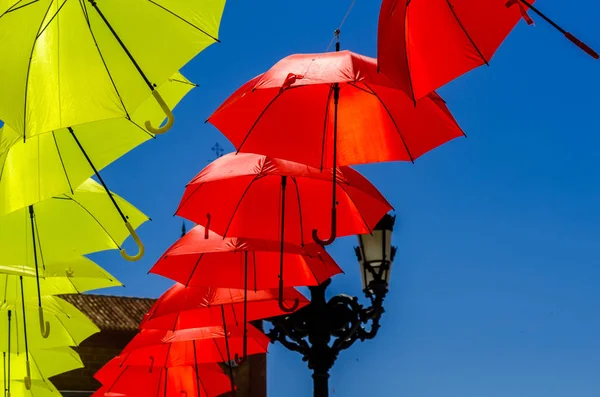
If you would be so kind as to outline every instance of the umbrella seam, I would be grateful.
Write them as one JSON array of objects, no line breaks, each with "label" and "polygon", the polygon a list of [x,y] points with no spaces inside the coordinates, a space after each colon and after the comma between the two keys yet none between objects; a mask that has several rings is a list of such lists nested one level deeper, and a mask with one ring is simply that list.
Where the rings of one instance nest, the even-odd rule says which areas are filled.
[{"label": "umbrella seam", "polygon": [[458,17],[454,10],[454,8],[450,1],[451,0],[446,0],[446,2],[453,15],[460,27],[463,32],[467,37],[469,41],[474,48],[485,64],[489,66],[489,63],[483,55],[473,39],[471,37],[462,23]]},{"label": "umbrella seam", "polygon": [[62,155],[58,146],[56,139],[55,131],[52,131],[53,140],[55,144],[56,150],[60,160],[62,168],[66,178],[71,194],[74,194],[73,188],[69,177],[63,160]]},{"label": "umbrella seam", "polygon": [[401,139],[407,153],[412,163],[414,163],[414,159],[403,136],[403,135],[391,113],[385,104],[373,89],[366,83],[364,83],[367,88],[373,92],[370,93],[376,97],[389,116],[397,132]]},{"label": "umbrella seam", "polygon": [[102,63],[118,98],[126,115],[126,119],[130,120],[130,116],[126,106],[117,87],[112,75],[110,71],[100,48],[98,44],[94,33],[91,27],[91,23],[89,19],[89,15],[86,4],[80,1],[80,7],[87,23],[88,29]]},{"label": "umbrella seam", "polygon": [[120,245],[100,222],[88,209],[72,197],[68,197],[68,199],[76,204],[85,211],[106,234],[114,242],[116,246],[120,249]]},{"label": "umbrella seam", "polygon": [[220,39],[216,38],[197,26],[192,23],[188,21],[184,18],[172,11],[163,6],[160,5],[151,0],[148,0],[150,3],[162,9],[168,13],[174,16],[180,20],[186,23],[204,34],[215,41],[215,42],[220,43]]},{"label": "umbrella seam", "polygon": [[49,12],[53,2],[50,2],[38,29],[37,33],[32,46],[28,63],[27,70],[25,78],[24,103],[23,126],[23,141],[27,140],[26,139],[27,133],[27,110],[28,98],[29,78],[33,56],[37,43],[37,41],[40,36],[44,22]]}]

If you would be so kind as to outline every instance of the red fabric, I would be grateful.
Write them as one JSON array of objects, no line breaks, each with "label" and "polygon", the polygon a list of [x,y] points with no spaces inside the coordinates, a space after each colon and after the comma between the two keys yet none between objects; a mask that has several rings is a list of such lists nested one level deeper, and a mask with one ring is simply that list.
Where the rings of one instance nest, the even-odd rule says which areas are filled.
[{"label": "red fabric", "polygon": [[415,100],[428,100],[427,94],[437,89],[461,75],[490,61],[495,52],[524,14],[522,9],[517,5],[507,7],[507,0],[421,0],[417,1],[383,0],[380,12],[378,34],[378,59],[380,72],[388,76],[406,93]]},{"label": "red fabric", "polygon": [[104,384],[104,397],[149,397],[216,397],[231,390],[229,377],[223,372],[217,364],[206,364],[195,366],[185,366],[170,368],[151,368],[147,366],[121,366],[116,358],[107,363],[96,375],[100,377],[99,381]]},{"label": "red fabric", "polygon": [[[279,277],[280,243],[276,241],[242,238],[224,238],[213,232],[209,232],[209,238],[205,239],[205,230],[203,226],[196,226],[167,250],[149,272],[161,275],[190,286],[207,286],[244,289],[245,259],[247,253],[248,275],[248,288],[254,290],[273,288],[278,287]],[[284,247],[285,277],[285,286],[311,286],[319,284],[342,271],[328,253],[318,244],[308,244],[304,247],[287,243]]]},{"label": "red fabric", "polygon": [[[186,287],[181,284],[176,284],[160,297],[145,316],[140,326],[141,329],[181,330],[189,328],[198,328],[210,326],[223,326],[223,312],[225,316],[225,323],[234,325],[243,324],[245,290],[236,289],[218,288],[208,287]],[[284,314],[278,306],[278,290],[273,289],[269,290],[248,291],[246,321],[252,321],[277,316]],[[289,307],[295,299],[300,299],[300,309],[308,304],[308,300],[301,294],[293,288],[286,288],[283,295],[285,304]]]},{"label": "red fabric", "polygon": [[410,161],[450,140],[464,134],[439,96],[432,94],[416,104],[385,75],[377,73],[376,60],[347,51],[320,54],[298,54],[282,59],[268,71],[245,84],[227,99],[207,120],[224,134],[240,152],[257,153],[307,164],[319,168],[332,168],[333,138],[333,107],[332,83],[340,83],[340,95],[338,117],[338,165],[346,165],[390,161]]},{"label": "red fabric", "polygon": [[[210,327],[172,331],[149,329],[141,330],[122,351],[119,360],[121,366],[136,366],[173,367],[209,363],[227,362],[234,359],[235,355],[243,357],[243,325],[234,326],[227,326],[227,341],[223,327]],[[270,341],[268,337],[248,323],[247,334],[247,355],[267,353]],[[229,355],[226,347],[229,346]]]},{"label": "red fabric", "polygon": [[[281,217],[282,175],[288,175],[285,202],[285,241],[297,244],[312,243],[312,229],[318,229],[323,235],[329,233],[331,218],[332,170],[326,170],[322,172],[308,166],[255,154],[242,153],[225,155],[211,163],[188,184],[176,214],[202,225],[207,225],[207,214],[210,214],[210,229],[223,236],[245,236],[276,241],[280,241]],[[377,223],[392,207],[373,185],[358,172],[348,167],[342,167],[338,170],[337,197],[337,236],[342,236],[369,233]]]}]

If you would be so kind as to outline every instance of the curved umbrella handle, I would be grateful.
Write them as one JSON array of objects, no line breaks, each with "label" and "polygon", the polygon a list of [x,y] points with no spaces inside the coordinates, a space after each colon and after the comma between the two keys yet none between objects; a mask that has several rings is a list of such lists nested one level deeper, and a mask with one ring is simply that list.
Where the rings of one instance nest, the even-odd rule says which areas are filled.
[{"label": "curved umbrella handle", "polygon": [[283,286],[283,280],[280,279],[279,286],[279,290],[278,303],[280,310],[281,310],[286,313],[291,313],[297,310],[301,301],[297,298],[295,298],[294,302],[290,308],[288,308],[284,305]]},{"label": "curved umbrella handle", "polygon": [[40,331],[43,338],[46,339],[49,337],[50,331],[50,323],[46,321],[45,322],[43,308],[39,306],[38,311],[39,315]]},{"label": "curved umbrella handle", "polygon": [[31,373],[29,360],[27,358],[26,363],[26,375],[24,378],[24,384],[26,389],[29,390],[30,390],[32,385],[31,378]]},{"label": "curved umbrella handle", "polygon": [[337,236],[337,212],[334,203],[334,208],[332,208],[331,217],[331,234],[329,238],[325,240],[321,240],[318,235],[318,230],[314,229],[312,232],[312,236],[314,241],[322,246],[326,246],[332,244],[336,240]]},{"label": "curved umbrella handle", "polygon": [[143,256],[145,252],[144,246],[137,233],[134,229],[129,222],[125,222],[125,226],[126,226],[131,236],[134,240],[138,248],[138,252],[135,256],[131,256],[123,249],[120,250],[121,256],[125,259],[129,261],[136,261],[140,260]]},{"label": "curved umbrella handle", "polygon": [[150,121],[145,121],[145,128],[150,132],[154,134],[162,134],[170,130],[174,122],[174,116],[171,109],[167,105],[158,91],[154,90],[152,94],[159,105],[167,117],[167,123],[162,127],[156,128],[151,125]]}]

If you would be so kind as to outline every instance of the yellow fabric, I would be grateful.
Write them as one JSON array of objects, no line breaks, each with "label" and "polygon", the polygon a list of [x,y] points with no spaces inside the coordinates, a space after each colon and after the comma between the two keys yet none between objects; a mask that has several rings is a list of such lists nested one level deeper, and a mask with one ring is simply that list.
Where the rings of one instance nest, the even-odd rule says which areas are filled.
[{"label": "yellow fabric", "polygon": [[[42,300],[45,321],[50,323],[51,330],[48,338],[44,339],[41,334],[37,304],[26,303],[26,317],[28,346],[31,351],[38,349],[49,349],[70,346],[77,346],[85,339],[99,331],[96,325],[75,307],[58,297],[44,296]],[[22,308],[20,304],[15,305],[0,302],[0,352],[8,352],[8,311],[11,310],[11,353],[19,354],[25,351]]]},{"label": "yellow fabric", "polygon": [[[78,354],[70,347],[62,347],[53,349],[43,349],[30,351],[29,356],[31,379],[43,380],[84,366]],[[11,379],[16,380],[21,380],[27,375],[26,366],[26,358],[25,353],[17,354],[11,353],[10,358]],[[0,366],[7,370],[9,356],[4,357],[0,357]],[[4,381],[5,371],[0,371],[0,381]]]},{"label": "yellow fabric", "polygon": [[[109,249],[118,249],[129,234],[124,222],[103,187],[92,179],[89,179],[76,190],[74,194],[65,194],[45,200],[34,205],[36,232],[36,247],[39,269],[43,268],[43,264],[50,264],[78,256]],[[32,233],[29,211],[28,207],[0,217],[0,273],[29,274],[35,270]],[[137,228],[149,218],[117,195],[113,196],[133,227]]]},{"label": "yellow fabric", "polygon": [[[50,264],[40,272],[40,277],[45,277],[39,280],[41,295],[51,295],[76,294],[98,289],[121,286],[123,285],[110,274],[90,260],[84,257],[76,257],[71,259]],[[0,273],[0,301],[15,302],[20,300],[21,293],[19,276]],[[23,277],[23,285],[26,299],[37,302],[37,284],[34,270],[24,272],[27,277]]]},{"label": "yellow fabric", "polygon": [[[20,133],[5,124],[0,131],[0,216],[59,194],[72,191],[95,173],[73,137],[67,129],[60,129],[42,134],[33,135],[24,141]],[[148,93],[147,98],[136,111],[131,119],[119,118],[86,124],[73,127],[74,133],[92,162],[98,171],[142,143],[154,136],[143,129],[144,120],[151,120],[154,126],[159,125],[165,117],[157,102]],[[158,89],[169,106],[174,107],[195,85],[178,73]],[[0,62],[0,70],[5,67],[13,62]],[[3,91],[0,95],[0,105],[7,97]],[[0,87],[5,82],[0,74]],[[4,17],[0,17],[0,30],[2,23]],[[43,108],[52,108],[47,103]]]},{"label": "yellow fabric", "polygon": [[[132,61],[89,1],[42,0],[34,1],[0,0],[0,17],[0,53],[5,61],[0,63],[0,86],[3,90],[0,100],[0,117],[21,135],[25,132],[28,137],[43,132],[94,121],[131,115],[151,91]],[[152,85],[159,86],[201,51],[214,42],[217,37],[225,0],[190,1],[186,0],[104,0],[97,3],[100,10]]]},{"label": "yellow fabric", "polygon": [[16,379],[11,382],[10,387],[10,397],[61,397],[61,395],[54,385],[50,381],[46,380],[45,381],[39,380],[33,380],[31,389],[27,390],[24,383],[22,379]]}]

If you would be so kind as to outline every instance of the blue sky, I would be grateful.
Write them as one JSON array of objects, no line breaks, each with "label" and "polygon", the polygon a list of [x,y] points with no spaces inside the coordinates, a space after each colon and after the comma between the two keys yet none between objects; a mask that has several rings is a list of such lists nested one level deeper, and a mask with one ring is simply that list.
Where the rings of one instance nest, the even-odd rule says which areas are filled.
[{"label": "blue sky", "polygon": [[[341,354],[330,381],[333,396],[396,395],[415,397],[598,397],[600,388],[600,186],[598,179],[600,62],[589,59],[539,19],[536,28],[521,23],[500,49],[489,68],[480,68],[439,90],[467,135],[420,158],[416,164],[394,163],[358,167],[395,205],[400,220],[393,239],[399,248],[381,331],[375,340],[357,345]],[[172,216],[186,183],[213,158],[210,148],[217,142],[230,151],[229,142],[203,120],[237,87],[291,53],[324,51],[352,0],[287,2],[271,0],[231,1],[227,5],[221,29],[222,43],[208,49],[183,69],[185,75],[199,85],[176,110],[176,128],[132,152],[102,172],[110,187],[151,216],[154,220],[139,230],[148,250],[143,262],[125,263],[116,251],[92,256],[127,284],[127,288],[105,291],[112,294],[157,297],[172,283],[146,273],[156,259],[180,234],[181,220]],[[298,355],[273,345],[269,356],[268,381],[270,396],[309,396],[313,387],[310,374]],[[581,38],[600,49],[600,31],[597,24],[600,6],[596,0],[559,1],[545,0],[538,5]],[[375,57],[378,1],[358,0],[342,31],[342,47]],[[360,282],[353,250],[354,238],[339,239],[330,251],[347,273],[336,278],[330,292],[360,294]]]}]

